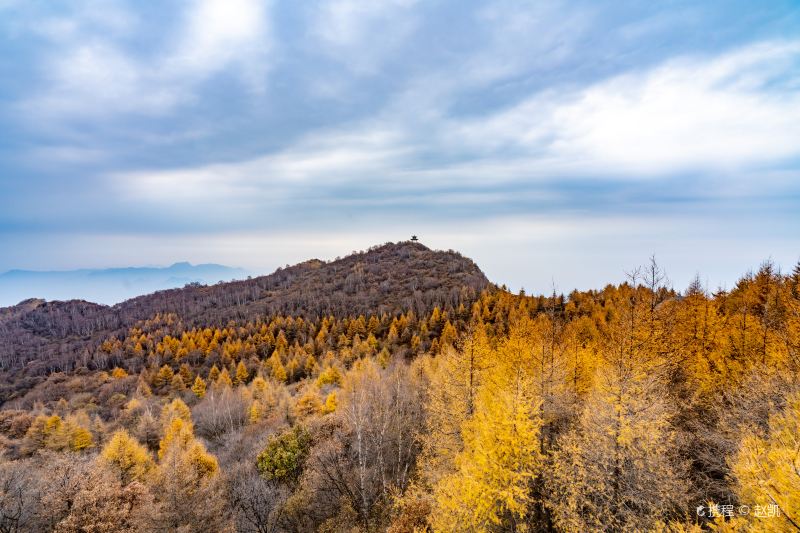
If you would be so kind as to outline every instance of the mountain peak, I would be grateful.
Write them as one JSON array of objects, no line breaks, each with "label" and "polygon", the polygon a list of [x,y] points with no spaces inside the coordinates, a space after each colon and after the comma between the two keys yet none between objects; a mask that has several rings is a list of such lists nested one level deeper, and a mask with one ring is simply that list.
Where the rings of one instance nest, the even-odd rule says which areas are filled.
[{"label": "mountain peak", "polygon": [[269,275],[234,281],[205,285],[189,284],[181,288],[168,289],[133,298],[110,307],[79,300],[59,301],[43,304],[41,300],[31,300],[23,307],[0,309],[0,359],[14,360],[23,366],[34,361],[41,366],[61,356],[61,344],[71,342],[76,354],[119,331],[156,316],[174,315],[186,325],[225,324],[232,320],[253,321],[277,314],[304,317],[378,315],[412,311],[420,317],[436,307],[456,307],[459,303],[473,301],[490,282],[473,261],[454,251],[434,251],[417,242],[404,241],[376,246],[329,262],[311,260],[278,270]]}]

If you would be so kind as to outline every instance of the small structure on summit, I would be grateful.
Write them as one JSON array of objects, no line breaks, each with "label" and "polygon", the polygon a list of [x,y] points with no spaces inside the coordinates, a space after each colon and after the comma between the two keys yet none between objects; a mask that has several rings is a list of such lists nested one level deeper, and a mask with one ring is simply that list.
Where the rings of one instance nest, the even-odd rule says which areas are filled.
[{"label": "small structure on summit", "polygon": [[413,234],[410,240],[412,241],[410,242],[418,242],[419,240],[417,236]]}]

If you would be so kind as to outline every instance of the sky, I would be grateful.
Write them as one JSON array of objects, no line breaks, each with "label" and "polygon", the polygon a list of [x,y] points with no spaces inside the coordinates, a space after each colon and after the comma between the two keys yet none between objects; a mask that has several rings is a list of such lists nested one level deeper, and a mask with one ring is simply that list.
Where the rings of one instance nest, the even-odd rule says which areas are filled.
[{"label": "sky", "polygon": [[769,258],[788,271],[800,258],[800,5],[797,1],[601,2],[424,0],[188,0],[174,1],[92,0],[61,2],[0,0],[0,269],[50,270],[215,262],[263,273],[313,257],[328,259],[415,234],[432,249],[454,249],[474,259],[492,281],[530,292],[600,288],[655,255],[677,289],[685,288],[697,273],[709,288],[731,287],[739,276]]}]

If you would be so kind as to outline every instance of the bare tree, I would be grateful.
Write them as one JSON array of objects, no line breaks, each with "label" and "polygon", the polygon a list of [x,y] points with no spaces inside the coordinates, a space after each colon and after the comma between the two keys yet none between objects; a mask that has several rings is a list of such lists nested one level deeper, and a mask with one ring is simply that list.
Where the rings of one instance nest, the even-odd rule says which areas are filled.
[{"label": "bare tree", "polygon": [[419,387],[404,364],[396,365],[388,370],[382,370],[373,362],[365,361],[347,376],[342,395],[342,405],[337,411],[337,423],[312,453],[310,464],[318,482],[339,499],[344,500],[357,514],[363,528],[368,529],[384,518],[383,512],[392,494],[405,489],[419,450],[419,443],[415,433],[422,425],[422,410]]},{"label": "bare tree", "polygon": [[262,478],[252,463],[236,463],[227,474],[228,493],[230,504],[234,512],[237,531],[247,533],[273,533],[281,530],[281,523],[284,516],[284,507],[291,492],[287,487],[275,482]]},{"label": "bare tree", "polygon": [[18,460],[0,465],[0,533],[12,533],[31,530],[35,521],[39,497],[39,488],[33,477],[38,475],[32,460]]}]

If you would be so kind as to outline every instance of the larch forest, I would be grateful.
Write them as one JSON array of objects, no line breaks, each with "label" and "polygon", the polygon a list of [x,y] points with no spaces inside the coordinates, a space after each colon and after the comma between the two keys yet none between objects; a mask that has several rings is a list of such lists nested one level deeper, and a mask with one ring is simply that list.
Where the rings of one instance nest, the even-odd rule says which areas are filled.
[{"label": "larch forest", "polygon": [[673,288],[655,258],[628,272],[626,283],[567,294],[519,295],[491,283],[474,262],[453,251],[433,251],[415,241],[383,245],[330,262],[313,260],[247,280],[158,292],[109,307],[82,301],[51,302],[28,300],[0,311],[0,532],[391,532],[783,532],[800,530],[800,266],[783,273],[768,261],[726,291],[707,288],[698,279],[686,288]]}]

